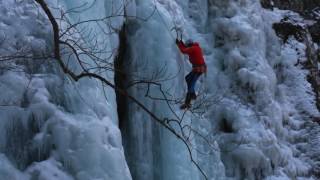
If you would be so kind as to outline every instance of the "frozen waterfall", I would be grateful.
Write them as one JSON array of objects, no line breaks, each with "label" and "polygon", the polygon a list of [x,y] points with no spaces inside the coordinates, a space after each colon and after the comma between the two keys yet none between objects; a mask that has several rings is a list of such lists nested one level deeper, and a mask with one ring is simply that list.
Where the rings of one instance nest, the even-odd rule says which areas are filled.
[{"label": "frozen waterfall", "polygon": [[[199,168],[203,171],[210,180],[234,180],[247,179],[251,180],[316,179],[311,174],[313,161],[308,153],[309,149],[316,150],[308,144],[308,129],[307,125],[312,117],[319,117],[314,91],[307,79],[308,71],[296,65],[298,61],[306,61],[306,45],[291,37],[287,43],[282,43],[272,28],[273,24],[293,12],[276,9],[272,11],[262,8],[259,0],[100,0],[46,0],[54,15],[60,17],[62,10],[81,9],[67,14],[68,23],[89,22],[78,26],[79,29],[88,29],[93,36],[85,36],[86,31],[75,32],[75,36],[86,42],[106,51],[98,55],[114,60],[115,70],[98,73],[111,82],[122,88],[128,87],[127,92],[134,97],[158,117],[167,121],[180,117],[182,125],[196,130],[189,134],[190,152],[182,141],[152,118],[137,104],[108,87],[103,87],[100,81],[88,78],[75,82],[65,76],[58,64],[54,60],[36,61],[23,56],[16,61],[0,61],[0,160],[0,180],[130,180],[201,180],[205,179]],[[0,57],[32,50],[33,56],[52,51],[52,28],[50,22],[34,0],[0,0]],[[186,93],[186,87],[184,77],[191,69],[188,59],[180,53],[175,44],[176,33],[174,27],[181,30],[183,40],[192,39],[200,43],[203,50],[208,68],[208,73],[200,78],[197,85],[198,98],[192,106],[201,108],[188,111],[179,110],[179,106]],[[81,67],[77,64],[75,56],[68,63],[73,70],[80,71]],[[89,20],[112,17],[102,23]],[[69,27],[65,21],[58,21],[62,29]],[[118,34],[106,33],[109,27],[117,30]],[[89,56],[83,58],[86,64],[92,66]],[[320,133],[312,131],[315,142]],[[179,133],[179,125],[170,124]],[[192,163],[190,154],[199,167]],[[148,85],[148,81],[157,82]]]},{"label": "frozen waterfall", "polygon": [[[218,145],[210,155],[194,154],[210,179],[290,179],[298,177],[307,177],[311,168],[306,159],[305,154],[297,150],[297,145],[300,140],[298,136],[304,133],[302,129],[303,124],[308,118],[300,113],[303,108],[308,114],[316,117],[319,113],[316,107],[311,87],[305,81],[306,73],[294,66],[299,56],[293,48],[298,48],[300,52],[304,51],[305,46],[297,41],[293,47],[282,47],[272,28],[272,23],[280,21],[283,11],[271,12],[262,8],[259,1],[203,1],[199,0],[191,1],[178,1],[161,0],[157,1],[136,1],[136,16],[145,17],[152,12],[155,5],[157,10],[154,16],[147,22],[129,20],[127,32],[129,48],[126,62],[132,66],[125,65],[127,72],[147,78],[159,69],[166,69],[159,79],[173,76],[177,73],[177,77],[162,83],[164,90],[174,97],[180,97],[185,94],[184,75],[191,69],[185,58],[180,55],[175,46],[174,41],[175,34],[170,28],[176,26],[184,30],[183,35],[185,39],[191,38],[199,42],[204,49],[206,61],[209,69],[206,77],[202,77],[199,87],[199,93],[204,93],[205,98],[211,99],[215,102],[200,117],[188,112],[184,120],[188,123],[213,139]],[[128,163],[133,179],[204,179],[192,164],[185,147],[174,136],[164,129],[154,124],[150,118],[137,106],[129,103],[126,108],[128,114],[120,121],[126,121],[123,130],[123,139]],[[174,115],[165,103],[145,97],[146,87],[142,87],[129,90],[161,117],[169,117]],[[195,139],[194,146],[202,150],[210,149],[206,143]],[[279,72],[278,68],[280,64],[287,68],[283,71]],[[159,97],[160,92],[155,89],[152,96]],[[182,113],[176,104],[174,111],[178,114]],[[134,81],[135,77],[130,75],[131,79],[126,81]]]}]

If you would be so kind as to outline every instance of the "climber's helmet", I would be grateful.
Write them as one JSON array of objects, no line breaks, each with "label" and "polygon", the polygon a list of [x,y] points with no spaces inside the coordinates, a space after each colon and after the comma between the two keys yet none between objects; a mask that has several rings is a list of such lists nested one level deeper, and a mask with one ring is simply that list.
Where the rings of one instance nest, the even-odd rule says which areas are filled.
[{"label": "climber's helmet", "polygon": [[192,39],[188,39],[185,44],[186,44],[187,47],[191,47],[193,44],[194,43]]}]

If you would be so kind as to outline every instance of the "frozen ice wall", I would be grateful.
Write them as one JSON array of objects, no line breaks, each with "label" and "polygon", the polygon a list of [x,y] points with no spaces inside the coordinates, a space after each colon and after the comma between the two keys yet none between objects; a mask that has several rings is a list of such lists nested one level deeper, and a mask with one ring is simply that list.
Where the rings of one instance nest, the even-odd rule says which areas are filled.
[{"label": "frozen ice wall", "polygon": [[[198,138],[192,138],[193,149],[192,155],[209,179],[219,180],[230,179],[311,179],[312,160],[308,158],[308,149],[317,150],[307,144],[308,136],[306,125],[310,118],[320,116],[314,101],[314,94],[310,85],[306,80],[307,71],[296,65],[298,59],[305,60],[305,45],[291,38],[286,45],[282,44],[272,29],[272,23],[280,20],[287,12],[265,10],[261,8],[259,0],[143,0],[120,1],[106,0],[82,0],[78,1],[64,0],[49,0],[49,6],[67,9],[82,7],[81,13],[68,13],[68,19],[72,22],[97,18],[122,13],[128,15],[125,27],[126,48],[121,60],[127,79],[120,79],[126,85],[135,80],[155,80],[160,83],[162,91],[156,85],[148,86],[139,84],[128,89],[131,95],[137,98],[157,116],[168,119],[183,115],[183,111],[179,110],[179,104],[168,106],[166,101],[158,100],[164,91],[169,99],[182,100],[186,92],[184,77],[191,69],[186,57],[180,54],[175,44],[176,33],[171,28],[175,26],[183,30],[183,39],[193,39],[199,42],[203,50],[208,67],[207,75],[201,77],[197,88],[199,95],[195,105],[203,98],[211,102],[196,114],[187,111],[184,115],[183,124],[190,124],[198,131],[206,135],[210,141],[210,145]],[[117,114],[116,93],[111,89],[106,88],[104,94],[101,84],[91,79],[84,79],[76,83],[66,78],[54,61],[40,59],[36,62],[22,56],[18,61],[3,61],[0,65],[0,152],[0,179],[26,180],[31,179],[67,180],[71,179],[88,180],[94,179],[117,180],[202,180],[203,176],[190,160],[189,153],[184,144],[168,131],[157,124],[138,106],[126,99],[121,114]],[[33,1],[0,0],[0,55],[8,55],[18,52],[31,52],[34,56],[51,50],[51,26]],[[85,25],[96,38],[100,48],[105,48],[107,53],[101,55],[114,57],[111,53],[120,43],[116,34],[108,35],[104,30],[111,25],[114,29],[121,29],[124,22],[122,15],[111,19],[108,24],[92,22]],[[102,75],[112,81],[115,77],[111,71]],[[91,42],[84,34],[77,34],[85,41]],[[71,60],[70,65],[75,69],[79,68]],[[120,123],[121,133],[118,127],[118,115]],[[57,17],[59,12],[52,8]]]},{"label": "frozen ice wall", "polygon": [[[185,118],[186,124],[191,122],[193,127],[213,138],[218,145],[212,155],[208,156],[198,153],[193,154],[210,179],[286,179],[307,178],[312,179],[311,171],[312,167],[306,153],[307,140],[305,126],[311,118],[319,115],[315,102],[314,93],[310,85],[306,80],[307,72],[300,67],[295,66],[297,60],[305,57],[304,51],[306,47],[301,43],[292,40],[290,44],[282,45],[272,28],[272,23],[280,20],[283,16],[283,12],[264,10],[258,0],[227,1],[223,0],[212,0],[174,1],[168,0],[142,1],[136,0],[136,15],[140,17],[148,17],[156,7],[154,15],[146,22],[135,20],[129,20],[127,33],[130,49],[127,53],[128,66],[126,68],[130,78],[128,82],[138,78],[147,79],[151,77],[168,80],[162,81],[163,89],[175,98],[182,98],[185,92],[184,76],[190,69],[186,59],[180,55],[174,43],[175,32],[170,29],[175,26],[182,28],[184,40],[191,38],[199,42],[203,48],[208,66],[208,75],[200,79],[199,92],[206,92],[206,98],[214,100],[214,104],[206,109],[202,119],[188,112]],[[133,104],[128,104],[127,116],[123,121],[127,123],[122,129],[127,160],[134,179],[199,179],[203,178],[191,162],[185,148],[177,139],[165,130],[154,124],[148,115],[144,114],[142,110]],[[158,116],[172,118],[172,114],[166,103],[145,97],[147,87],[142,85],[137,88],[133,88],[129,91],[142,101]],[[195,147],[204,150],[210,149],[206,144],[195,139]],[[157,97],[161,95],[156,87],[151,91],[153,96]],[[180,115],[182,113],[177,106],[173,106],[174,112]],[[154,76],[161,69],[160,77]]]},{"label": "frozen ice wall", "polygon": [[[174,24],[187,27],[187,31],[196,32],[196,29],[190,24],[185,21],[183,8],[184,2],[178,3],[174,1],[136,1],[136,15],[140,18],[150,17],[147,22],[134,19],[127,21],[127,31],[128,43],[130,48],[127,52],[127,64],[125,69],[129,76],[128,83],[137,80],[151,80],[161,82],[161,89],[167,93],[169,99],[177,98],[182,99],[184,95],[184,74],[186,70],[190,70],[190,65],[184,62],[186,59],[179,54],[175,43],[175,32],[170,30]],[[136,105],[129,103],[126,117],[119,121],[124,121],[122,129],[124,145],[126,152],[127,161],[134,179],[187,179],[194,180],[203,178],[199,172],[190,161],[188,152],[184,144],[166,130],[162,128],[157,124]],[[169,108],[166,102],[153,100],[152,97],[162,97],[159,87],[151,85],[150,98],[146,97],[147,85],[139,85],[138,88],[131,88],[130,91],[133,96],[137,97],[158,116],[164,118],[175,118],[172,110],[180,116],[184,113],[178,109],[178,105],[173,105]],[[211,161],[205,168],[212,177],[223,179],[224,170],[219,157],[215,153],[212,157],[197,158],[205,163]],[[194,121],[189,115],[185,119],[186,124]]]},{"label": "frozen ice wall", "polygon": [[305,58],[305,45],[292,39],[288,45],[281,45],[279,40],[275,35],[272,28],[272,23],[280,20],[282,13],[278,11],[271,12],[261,8],[259,1],[241,1],[237,2],[219,1],[213,1],[211,8],[211,22],[216,44],[214,58],[220,63],[216,64],[221,68],[217,81],[226,87],[226,96],[222,102],[221,106],[211,112],[217,122],[224,120],[231,126],[233,131],[243,138],[243,143],[235,151],[228,153],[223,153],[222,158],[227,170],[227,176],[247,177],[251,179],[276,178],[294,179],[298,177],[306,177],[311,178],[310,174],[312,167],[306,155],[308,150],[304,148],[307,144],[305,129],[307,124],[320,114],[315,104],[315,96],[310,84],[306,81],[308,72],[301,67],[296,65],[298,60]]},{"label": "frozen ice wall", "polygon": [[[104,96],[100,83],[93,80],[85,79],[75,83],[68,79],[53,60],[44,59],[32,60],[23,57],[16,61],[1,61],[0,88],[1,92],[0,99],[0,131],[1,135],[0,146],[0,180],[10,180],[40,179],[47,180],[67,180],[76,179],[80,180],[99,179],[109,179],[130,180],[131,176],[125,160],[117,118],[116,109],[115,93],[107,88]],[[52,39],[51,26],[44,14],[37,6],[35,2],[30,0],[26,1],[5,0],[0,2],[0,55],[11,55],[31,51],[32,55],[37,56],[44,52],[50,51]],[[86,6],[92,6],[80,14],[69,14],[70,21],[85,20],[91,18],[103,17],[109,14],[110,4],[106,1],[92,1],[46,1],[50,7],[58,7],[69,8],[78,7],[86,2]],[[99,39],[107,39],[110,49],[118,44],[116,37],[106,36],[96,27],[92,24],[87,24],[88,27],[98,29],[94,32]],[[122,24],[122,19],[117,19],[112,22],[115,28]],[[102,74],[113,82],[113,74]],[[71,61],[70,65],[76,67]]]}]

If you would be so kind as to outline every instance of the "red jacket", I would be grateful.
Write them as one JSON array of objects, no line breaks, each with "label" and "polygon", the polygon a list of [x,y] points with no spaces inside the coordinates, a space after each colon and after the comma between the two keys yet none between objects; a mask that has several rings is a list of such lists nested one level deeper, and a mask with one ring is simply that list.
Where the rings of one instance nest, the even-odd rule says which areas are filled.
[{"label": "red jacket", "polygon": [[190,63],[194,66],[205,65],[205,62],[203,56],[202,50],[198,43],[195,42],[191,47],[186,47],[182,41],[181,40],[178,44],[178,46],[180,50],[183,54],[187,54],[189,57],[189,59]]}]

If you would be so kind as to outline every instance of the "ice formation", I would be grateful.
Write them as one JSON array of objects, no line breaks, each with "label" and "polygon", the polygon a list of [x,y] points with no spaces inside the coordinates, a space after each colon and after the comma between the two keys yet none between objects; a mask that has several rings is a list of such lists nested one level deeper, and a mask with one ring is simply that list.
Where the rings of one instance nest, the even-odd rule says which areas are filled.
[{"label": "ice formation", "polygon": [[[118,125],[116,110],[115,93],[109,89],[105,96],[101,88],[101,83],[87,79],[77,83],[67,80],[54,62],[44,63],[31,62],[23,58],[20,63],[16,63],[14,70],[5,69],[13,66],[9,63],[1,63],[1,107],[0,111],[1,123],[1,155],[0,180],[10,179],[14,180],[33,179],[77,179],[81,180],[96,179],[113,179],[126,180],[131,178],[125,159],[121,139],[121,134]],[[1,16],[0,21],[2,39],[1,40],[1,54],[9,54],[16,51],[21,51],[25,48],[31,48],[40,52],[48,47],[51,41],[51,26],[44,15],[37,7],[34,1],[10,1],[0,1]],[[88,12],[94,18],[105,16],[108,12],[103,9],[104,1],[94,5]],[[77,6],[80,2],[69,4],[60,2],[60,6]],[[110,41],[116,46],[117,42],[110,37]],[[83,18],[91,18],[83,13]],[[52,0],[50,5],[57,5]],[[112,75],[105,75],[111,79]]]},{"label": "ice formation", "polygon": [[[90,6],[80,13],[72,13],[68,15],[69,21],[86,20],[110,16],[115,8],[129,16],[126,21],[122,16],[113,18],[109,23],[115,28],[120,28],[126,22],[126,32],[127,48],[123,60],[125,65],[122,69],[129,75],[125,83],[138,79],[159,78],[164,91],[172,98],[183,98],[185,91],[184,76],[191,68],[186,58],[180,54],[175,44],[176,33],[171,28],[175,26],[183,30],[183,39],[192,38],[200,43],[204,51],[208,69],[207,75],[201,77],[200,82],[197,86],[200,96],[213,101],[199,117],[187,111],[183,121],[213,139],[211,146],[197,138],[192,140],[193,146],[202,152],[211,152],[206,154],[193,150],[192,154],[209,179],[266,179],[270,180],[295,179],[315,179],[311,173],[314,161],[308,151],[316,152],[315,147],[309,145],[308,124],[312,117],[319,117],[312,88],[306,79],[308,71],[296,65],[298,60],[305,61],[305,45],[291,37],[286,44],[282,44],[272,28],[272,24],[281,20],[288,11],[262,9],[259,0],[126,0],[126,7],[122,8],[124,1],[102,0],[83,0],[79,1],[59,0],[47,0],[50,6],[65,9],[78,7],[87,2]],[[205,178],[190,160],[189,153],[184,144],[170,132],[158,124],[138,106],[130,101],[126,101],[122,116],[118,119],[116,94],[112,88],[103,89],[100,82],[90,79],[74,82],[64,76],[56,62],[39,63],[23,57],[15,63],[3,61],[0,65],[0,129],[0,180],[10,179],[16,180],[42,179],[46,180],[67,179],[91,180],[95,179],[116,180],[201,180]],[[0,54],[5,55],[32,49],[33,56],[51,49],[52,37],[51,25],[34,1],[0,0]],[[178,105],[169,107],[167,102],[151,99],[145,96],[147,87],[143,84],[129,88],[129,92],[159,117],[172,118],[183,114]],[[117,35],[106,36],[99,24],[88,23],[100,43],[107,42],[107,49],[117,48],[120,43]],[[162,94],[157,87],[151,86],[149,95],[160,98]],[[114,75],[112,71],[103,75],[113,82]],[[58,16],[59,10],[52,8],[53,12]],[[314,141],[319,134],[313,131]],[[74,69],[78,68],[75,63],[71,63]],[[135,17],[147,18],[146,21]]]}]

